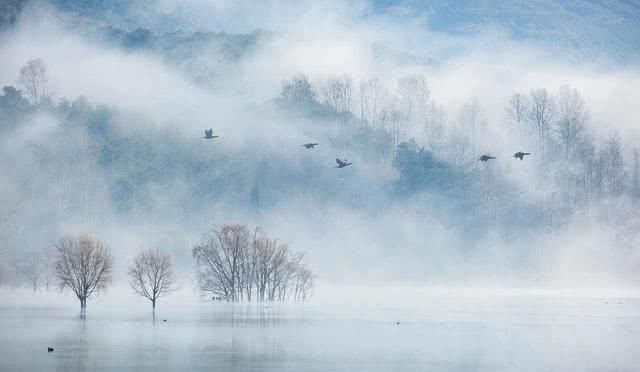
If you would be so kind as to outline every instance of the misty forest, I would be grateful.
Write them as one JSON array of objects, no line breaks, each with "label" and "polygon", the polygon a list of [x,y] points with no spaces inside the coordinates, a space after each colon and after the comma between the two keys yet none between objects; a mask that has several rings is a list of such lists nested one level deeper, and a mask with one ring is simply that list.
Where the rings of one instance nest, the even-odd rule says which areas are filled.
[{"label": "misty forest", "polygon": [[[287,1],[171,1],[6,0],[0,3],[0,316],[7,335],[0,337],[0,366],[1,370],[209,370],[429,370],[446,371],[633,370],[640,360],[640,133],[640,7],[635,2],[574,0],[562,4],[549,1],[330,1],[325,4]],[[41,351],[47,345],[49,353],[30,359],[15,350]]]}]

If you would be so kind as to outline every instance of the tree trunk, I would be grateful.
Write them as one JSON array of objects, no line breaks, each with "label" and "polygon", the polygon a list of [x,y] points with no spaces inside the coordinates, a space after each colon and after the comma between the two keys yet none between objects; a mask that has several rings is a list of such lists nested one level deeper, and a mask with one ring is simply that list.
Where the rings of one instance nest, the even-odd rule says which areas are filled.
[{"label": "tree trunk", "polygon": [[156,304],[156,299],[152,299],[152,306],[153,310],[155,310]]}]

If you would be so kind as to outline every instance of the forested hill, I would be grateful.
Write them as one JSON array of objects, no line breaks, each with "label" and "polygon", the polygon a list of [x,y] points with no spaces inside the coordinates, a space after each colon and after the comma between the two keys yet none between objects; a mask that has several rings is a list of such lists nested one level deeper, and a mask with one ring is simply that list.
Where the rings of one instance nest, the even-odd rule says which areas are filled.
[{"label": "forested hill", "polygon": [[[83,98],[84,92],[68,88],[65,76],[49,64],[48,58],[57,58],[56,50],[22,60],[12,75],[5,69],[0,98],[0,169],[6,176],[0,195],[0,256],[6,269],[17,256],[46,247],[63,233],[80,230],[101,232],[122,244],[125,251],[136,248],[139,241],[172,249],[182,264],[188,264],[189,244],[213,224],[237,221],[260,224],[289,239],[311,255],[320,272],[330,278],[367,273],[372,276],[422,280],[443,275],[485,273],[494,269],[508,272],[537,270],[542,256],[563,253],[574,257],[576,236],[586,232],[607,231],[588,244],[618,249],[612,262],[623,271],[632,269],[638,235],[640,187],[638,144],[624,132],[600,130],[611,123],[594,120],[583,93],[569,84],[516,86],[508,95],[498,97],[499,111],[481,98],[465,97],[460,105],[450,105],[432,90],[431,82],[446,73],[446,62],[441,65],[386,47],[372,49],[405,57],[384,59],[385,66],[396,66],[383,73],[352,76],[336,67],[329,73],[313,75],[292,71],[288,78],[252,97],[257,85],[237,66],[252,66],[255,51],[263,52],[255,77],[267,76],[278,67],[264,62],[264,50],[277,35],[261,31],[245,34],[204,31],[151,30],[131,23],[129,28],[94,19],[128,5],[119,1],[109,10],[91,6],[98,13],[86,15],[90,21],[65,26],[62,32],[102,52],[114,63],[145,61],[151,71],[167,71],[179,92],[152,83],[142,91],[154,97],[125,96],[139,100],[130,103],[97,93],[104,100]],[[64,12],[83,12],[82,2],[52,2]],[[117,71],[110,65],[102,71],[78,71],[80,77],[90,79]],[[336,169],[336,158],[347,158],[353,165]],[[209,127],[220,137],[210,140],[201,138]],[[306,142],[320,143],[314,150],[302,147]],[[518,160],[515,152],[529,153]]]}]

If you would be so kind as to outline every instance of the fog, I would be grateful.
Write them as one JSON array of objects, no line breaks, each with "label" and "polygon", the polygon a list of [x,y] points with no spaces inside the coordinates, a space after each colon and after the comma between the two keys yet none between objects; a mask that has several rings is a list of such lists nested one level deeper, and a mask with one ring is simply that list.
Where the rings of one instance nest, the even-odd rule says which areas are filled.
[{"label": "fog", "polygon": [[[321,284],[379,285],[385,283],[423,285],[534,287],[636,287],[638,276],[638,213],[624,196],[578,210],[551,232],[521,221],[506,229],[471,225],[469,221],[486,218],[470,210],[450,208],[436,191],[423,191],[407,195],[391,190],[397,173],[389,162],[380,164],[356,147],[339,142],[339,119],[291,113],[274,104],[286,80],[304,73],[317,90],[327,79],[347,74],[354,80],[354,96],[360,82],[376,76],[390,93],[396,90],[398,79],[408,74],[424,74],[430,91],[430,99],[444,111],[446,124],[455,125],[468,102],[477,102],[486,130],[474,157],[486,152],[503,158],[494,164],[495,172],[515,195],[496,203],[533,206],[551,192],[539,175],[540,158],[515,163],[510,154],[525,147],[535,154],[535,140],[518,138],[505,112],[511,93],[546,87],[554,95],[563,84],[578,89],[590,114],[589,135],[601,144],[616,130],[622,139],[629,185],[632,180],[633,150],[638,147],[640,107],[633,102],[640,87],[638,64],[617,62],[614,53],[603,52],[595,59],[581,59],[584,51],[517,37],[491,23],[471,33],[452,33],[428,27],[434,20],[405,4],[381,9],[370,2],[312,4],[293,2],[268,2],[257,6],[248,2],[162,1],[158,12],[177,19],[178,26],[150,28],[158,37],[177,30],[247,34],[259,29],[269,31],[238,58],[190,59],[188,67],[178,63],[182,58],[156,49],[129,49],[100,38],[88,18],[76,18],[40,1],[29,5],[13,27],[2,34],[0,80],[3,86],[17,86],[20,69],[29,59],[40,58],[46,63],[55,102],[85,97],[92,106],[108,108],[110,124],[118,137],[139,138],[141,150],[154,145],[152,160],[171,149],[168,162],[181,162],[183,150],[231,169],[211,165],[221,177],[230,176],[229,185],[208,191],[217,197],[200,199],[194,192],[206,187],[190,177],[155,175],[152,182],[142,185],[149,208],[117,209],[109,179],[128,176],[106,168],[92,156],[80,157],[74,148],[92,148],[86,129],[69,130],[64,117],[44,109],[2,131],[2,173],[3,204],[17,213],[5,216],[4,246],[7,261],[21,252],[51,247],[60,236],[87,231],[106,242],[115,255],[115,283],[126,284],[126,268],[141,247],[159,246],[173,252],[185,287],[192,286],[191,248],[211,226],[234,222],[257,225],[305,254]],[[269,205],[258,211],[247,207],[249,191],[265,168],[278,173],[264,190]],[[57,164],[57,169],[35,166],[34,147],[59,155],[69,149],[69,160]],[[214,144],[201,140],[203,129],[211,127],[221,136]],[[349,158],[355,165],[345,170],[333,169],[333,158]],[[65,186],[72,200],[62,215],[57,204]],[[407,128],[406,139],[414,138],[424,147],[422,128]],[[190,67],[216,72],[214,79],[202,79]],[[615,218],[600,219],[602,208],[615,209]],[[307,152],[299,145],[311,141],[321,145]],[[209,41],[195,48],[222,48]],[[82,177],[81,185],[65,183]],[[127,32],[142,25],[130,23]],[[359,116],[355,101],[352,114]],[[130,20],[142,17],[132,12]]]},{"label": "fog", "polygon": [[640,86],[640,7],[624,1],[393,1],[191,0],[124,1],[10,0],[0,6],[0,198],[0,370],[82,370],[379,371],[632,371],[638,364],[640,276],[640,108],[636,102]]}]

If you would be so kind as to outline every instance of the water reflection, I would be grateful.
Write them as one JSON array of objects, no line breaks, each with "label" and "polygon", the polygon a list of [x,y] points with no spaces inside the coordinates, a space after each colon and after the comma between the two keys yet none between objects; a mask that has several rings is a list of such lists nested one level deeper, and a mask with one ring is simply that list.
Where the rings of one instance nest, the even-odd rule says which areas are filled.
[{"label": "water reflection", "polygon": [[[6,371],[192,371],[349,371],[356,370],[379,371],[491,371],[508,370],[529,371],[552,370],[633,370],[640,362],[640,303],[632,299],[621,305],[609,305],[598,299],[590,301],[543,301],[519,298],[497,303],[433,299],[423,307],[408,308],[399,306],[341,309],[307,306],[204,304],[160,308],[151,313],[146,308],[92,307],[80,319],[75,308],[0,308],[0,371]],[[46,353],[46,346],[55,346],[55,353]]]}]

